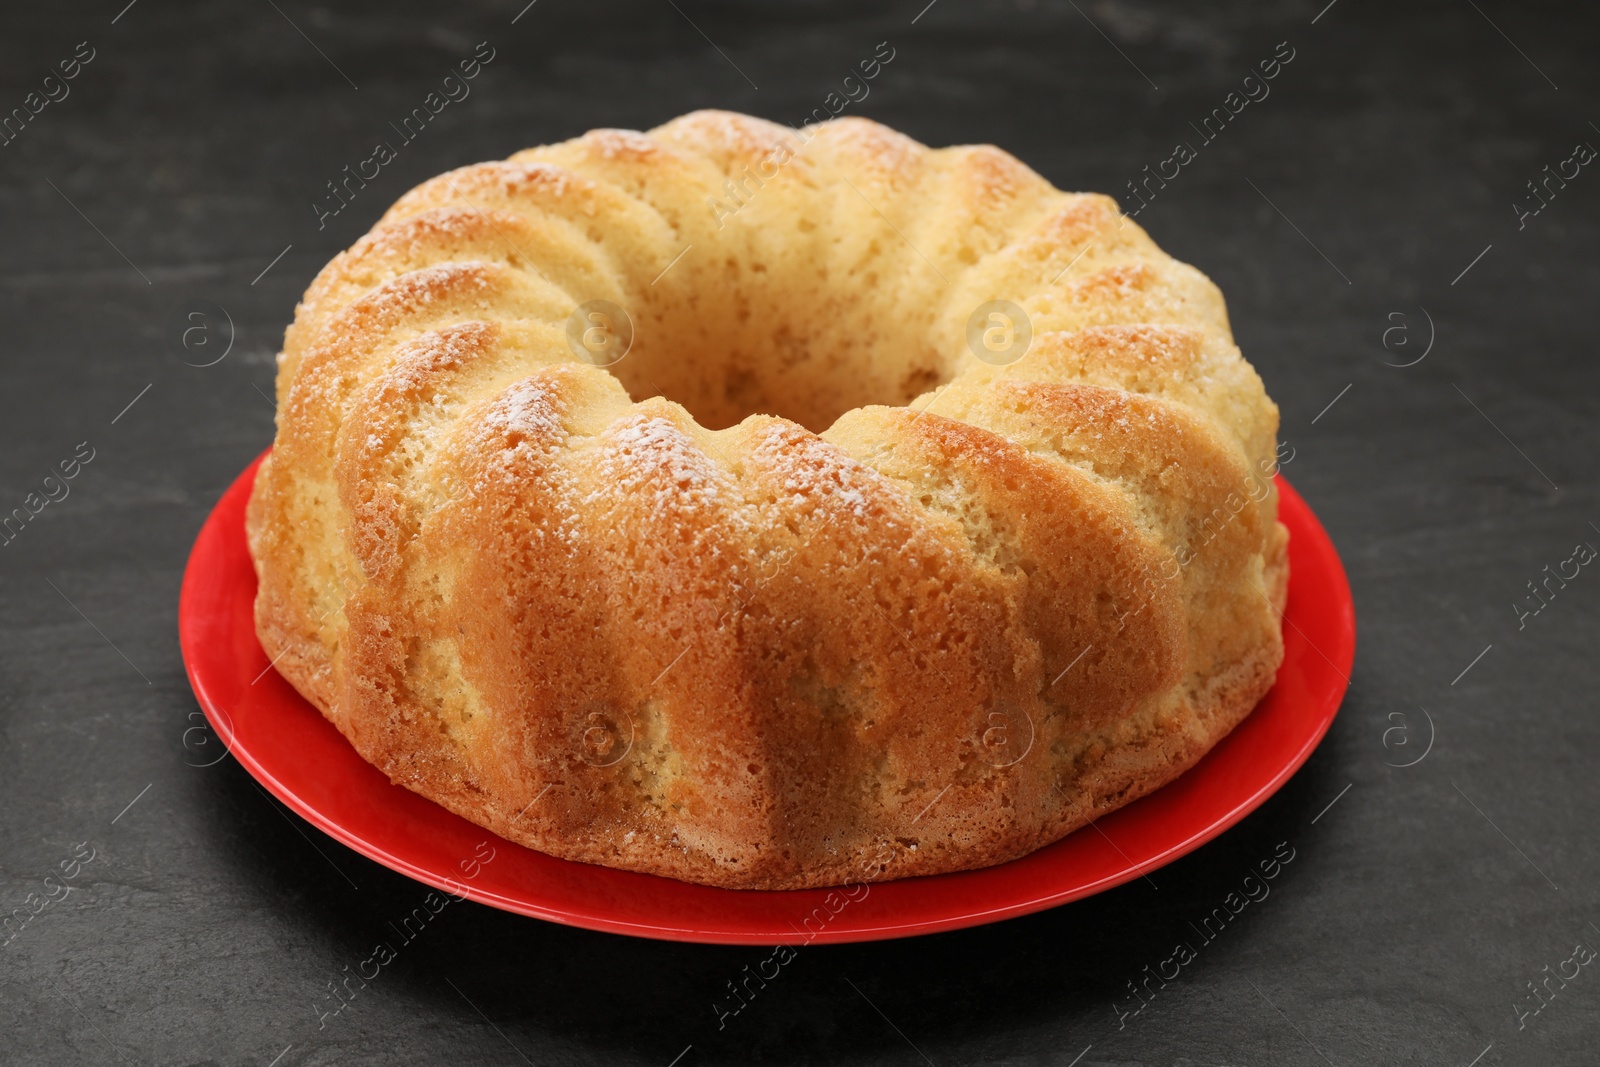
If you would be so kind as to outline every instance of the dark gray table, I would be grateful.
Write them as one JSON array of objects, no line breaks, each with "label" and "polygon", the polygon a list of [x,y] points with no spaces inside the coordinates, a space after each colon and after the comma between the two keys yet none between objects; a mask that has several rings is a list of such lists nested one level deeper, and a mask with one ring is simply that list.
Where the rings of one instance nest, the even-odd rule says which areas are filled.
[{"label": "dark gray table", "polygon": [[[8,8],[0,36],[0,114],[47,90],[56,97],[0,145],[0,511],[61,492],[0,549],[0,905],[18,908],[66,863],[75,888],[0,947],[0,1060],[9,1063],[675,1063],[1334,1064],[1584,1064],[1600,1061],[1600,966],[1568,961],[1599,944],[1595,697],[1600,577],[1586,566],[1535,616],[1514,608],[1584,540],[1598,546],[1595,326],[1600,175],[1585,166],[1536,201],[1528,186],[1600,139],[1593,15],[1484,0],[1426,6],[1316,0],[1275,6],[1025,2],[581,5],[572,0],[336,9],[288,0],[197,6],[110,2]],[[1065,188],[1107,190],[1138,206],[1128,189],[1284,42],[1295,58],[1137,216],[1166,249],[1210,273],[1228,296],[1239,341],[1281,406],[1292,478],[1340,544],[1357,596],[1361,636],[1353,689],[1330,735],[1302,772],[1247,821],[1190,857],[1103,896],[1023,920],[906,942],[808,950],[722,1030],[711,1005],[763,951],[650,943],[562,928],[468,904],[452,907],[343,1013],[318,1028],[327,989],[419,895],[419,886],[342,848],[268,799],[232,760],[194,768],[196,713],[176,644],[177,588],[189,543],[223,487],[271,439],[273,356],[295,300],[315,271],[413,183],[444,169],[605,126],[644,128],[695,107],[721,106],[797,123],[884,39],[897,55],[856,110],[931,143],[996,142]],[[497,58],[358,199],[319,230],[313,201],[483,40]],[[1251,906],[1146,1004],[1128,992],[1281,841],[1295,851],[1265,900]],[[178,359],[172,314],[207,302],[225,309],[236,333],[230,354],[209,368]],[[65,460],[74,479],[44,481]]]}]

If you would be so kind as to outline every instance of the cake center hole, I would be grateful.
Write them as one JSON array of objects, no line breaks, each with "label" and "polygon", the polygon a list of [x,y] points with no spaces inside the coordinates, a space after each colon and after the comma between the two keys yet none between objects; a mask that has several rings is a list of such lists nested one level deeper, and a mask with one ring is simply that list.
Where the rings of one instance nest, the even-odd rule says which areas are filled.
[{"label": "cake center hole", "polygon": [[[608,366],[636,401],[659,394],[683,406],[706,428],[722,430],[753,414],[777,415],[820,433],[848,410],[867,405],[903,406],[954,376],[956,358],[939,352],[931,339],[930,313],[917,314],[893,306],[872,288],[879,279],[859,278],[859,284],[841,285],[789,276],[780,282],[758,262],[737,272],[731,259],[718,271],[687,262],[701,249],[695,248],[674,270],[683,274],[655,303],[626,311],[632,338],[627,354]],[[715,248],[707,248],[704,255],[715,265]]]}]

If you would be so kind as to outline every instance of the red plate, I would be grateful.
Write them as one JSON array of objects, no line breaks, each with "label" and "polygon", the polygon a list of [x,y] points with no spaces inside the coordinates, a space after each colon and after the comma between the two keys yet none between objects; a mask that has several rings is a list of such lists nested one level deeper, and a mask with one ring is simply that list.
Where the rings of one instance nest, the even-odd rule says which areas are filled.
[{"label": "red plate", "polygon": [[[1306,504],[1280,476],[1281,517],[1290,530],[1291,577],[1285,627],[1285,658],[1275,685],[1251,715],[1195,767],[1170,785],[1097,821],[1102,833],[1079,832],[1021,859],[984,870],[871,884],[862,898],[843,903],[827,889],[767,892],[718,889],[558,859],[504,840],[398,785],[363,760],[335,728],[270,667],[254,631],[252,611],[256,582],[244,535],[244,512],[260,457],[230,487],[207,520],[191,552],[181,593],[179,624],[182,650],[195,695],[224,746],[263,786],[307,820],[353,849],[416,880],[507,911],[596,930],[678,941],[764,945],[877,940],[969,927],[1038,911],[1106,890],[1170,862],[1218,835],[1264,802],[1302,765],[1332,723],[1346,688],[1355,650],[1354,608],[1345,572],[1328,536]],[[480,867],[471,858],[488,837],[495,857]],[[829,921],[800,926],[817,908]]]}]

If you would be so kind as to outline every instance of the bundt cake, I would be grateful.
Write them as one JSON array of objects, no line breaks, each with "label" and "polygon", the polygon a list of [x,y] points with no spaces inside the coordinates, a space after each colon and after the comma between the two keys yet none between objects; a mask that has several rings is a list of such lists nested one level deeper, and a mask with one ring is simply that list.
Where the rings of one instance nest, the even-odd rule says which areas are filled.
[{"label": "bundt cake", "polygon": [[694,112],[645,134],[609,129],[444,174],[411,191],[319,274],[299,305],[279,358],[276,445],[256,478],[248,518],[260,642],[279,672],[388,777],[506,838],[560,857],[724,887],[772,889],[844,884],[976,868],[1027,854],[1178,776],[1248,714],[1276,676],[1287,569],[1275,489],[1277,410],[1233,343],[1221,293],[1202,273],[1167,256],[1105,196],[1065,193],[993,146],[930,149],[875,122],[850,118],[795,129],[725,112]]}]

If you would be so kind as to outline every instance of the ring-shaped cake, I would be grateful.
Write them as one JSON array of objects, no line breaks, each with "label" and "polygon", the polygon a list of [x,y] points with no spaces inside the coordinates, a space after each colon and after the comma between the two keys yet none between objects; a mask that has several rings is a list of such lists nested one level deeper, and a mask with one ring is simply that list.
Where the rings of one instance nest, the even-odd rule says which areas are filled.
[{"label": "ring-shaped cake", "polygon": [[277,669],[391,779],[512,840],[562,857],[738,889],[839,885],[981,867],[1028,853],[1180,775],[1251,711],[1280,665],[1287,536],[1276,518],[1277,410],[1233,342],[1221,293],[1202,273],[1167,256],[1107,196],[1064,193],[995,147],[928,148],[875,122],[850,118],[795,129],[725,112],[695,112],[645,134],[610,129],[445,174],[408,193],[305,293],[279,358],[277,439],[250,498],[248,536],[259,579],[257,633]]}]

